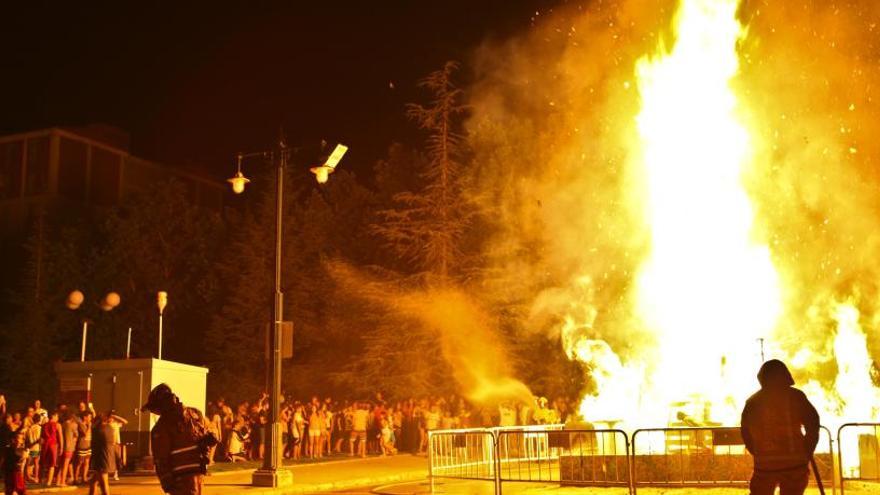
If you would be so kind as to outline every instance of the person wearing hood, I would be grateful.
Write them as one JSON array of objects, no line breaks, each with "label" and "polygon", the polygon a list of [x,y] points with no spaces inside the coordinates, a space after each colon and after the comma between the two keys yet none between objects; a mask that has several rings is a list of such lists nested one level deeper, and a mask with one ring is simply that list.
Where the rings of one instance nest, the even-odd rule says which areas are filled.
[{"label": "person wearing hood", "polygon": [[754,458],[754,469],[750,484],[750,494],[755,495],[772,495],[776,487],[780,486],[780,495],[802,495],[808,483],[809,465],[818,442],[820,423],[818,413],[802,391],[794,387],[795,382],[784,362],[773,359],[762,364],[757,376],[761,389],[747,400],[741,415],[741,433],[746,448]]},{"label": "person wearing hood", "polygon": [[208,450],[218,442],[208,428],[203,415],[198,409],[184,406],[168,385],[163,383],[155,387],[150,393],[146,404],[142,407],[142,411],[148,411],[161,416],[151,430],[151,445],[154,458],[156,472],[163,491],[172,495],[200,495],[202,490],[203,476],[207,474]]}]

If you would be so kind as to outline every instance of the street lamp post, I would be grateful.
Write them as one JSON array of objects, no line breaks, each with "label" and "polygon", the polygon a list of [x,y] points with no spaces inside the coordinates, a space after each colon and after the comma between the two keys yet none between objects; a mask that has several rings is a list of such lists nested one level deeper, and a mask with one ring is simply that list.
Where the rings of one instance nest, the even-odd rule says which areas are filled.
[{"label": "street lamp post", "polygon": [[163,318],[163,313],[165,308],[167,304],[167,292],[163,291],[159,291],[157,294],[157,307],[159,311],[158,330],[158,359],[162,361]]},{"label": "street lamp post", "polygon": [[[273,322],[270,339],[271,345],[268,370],[270,379],[268,430],[265,453],[262,467],[254,472],[252,480],[253,485],[277,487],[292,484],[292,475],[290,471],[281,469],[281,426],[279,420],[280,414],[281,378],[282,365],[281,342],[283,315],[283,293],[281,289],[282,252],[283,182],[284,171],[290,151],[282,134],[278,142],[277,161],[274,152],[238,153],[237,158],[237,173],[228,180],[235,194],[243,193],[246,184],[250,182],[241,172],[242,159],[253,156],[260,156],[276,162],[275,259],[273,317]],[[338,145],[324,164],[310,169],[319,183],[325,183],[348,148],[342,145]]]}]

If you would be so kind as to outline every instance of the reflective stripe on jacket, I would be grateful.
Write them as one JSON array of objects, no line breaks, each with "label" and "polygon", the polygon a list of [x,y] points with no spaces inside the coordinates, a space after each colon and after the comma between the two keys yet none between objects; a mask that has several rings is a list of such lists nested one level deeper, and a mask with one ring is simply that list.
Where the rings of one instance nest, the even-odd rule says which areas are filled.
[{"label": "reflective stripe on jacket", "polygon": [[175,413],[162,414],[151,432],[152,447],[157,475],[163,484],[170,483],[175,479],[183,476],[204,474],[206,468],[198,442],[198,432],[195,432],[188,421],[183,418],[186,413],[187,419],[195,416],[201,419],[201,414],[196,410],[187,407],[186,412],[182,411]]},{"label": "reflective stripe on jacket", "polygon": [[742,435],[746,448],[754,457],[755,469],[768,471],[783,470],[803,466],[807,464],[815,449],[818,440],[819,418],[816,410],[801,391],[791,387],[765,387],[748,399],[742,413],[741,424]]}]

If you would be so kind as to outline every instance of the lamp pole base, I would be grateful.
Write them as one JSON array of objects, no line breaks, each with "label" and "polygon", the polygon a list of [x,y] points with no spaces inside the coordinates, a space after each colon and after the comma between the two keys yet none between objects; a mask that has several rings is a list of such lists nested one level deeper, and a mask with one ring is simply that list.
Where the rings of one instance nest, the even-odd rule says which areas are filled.
[{"label": "lamp pole base", "polygon": [[292,472],[287,469],[267,470],[262,468],[254,471],[252,478],[252,486],[269,487],[283,487],[292,485],[293,481]]}]

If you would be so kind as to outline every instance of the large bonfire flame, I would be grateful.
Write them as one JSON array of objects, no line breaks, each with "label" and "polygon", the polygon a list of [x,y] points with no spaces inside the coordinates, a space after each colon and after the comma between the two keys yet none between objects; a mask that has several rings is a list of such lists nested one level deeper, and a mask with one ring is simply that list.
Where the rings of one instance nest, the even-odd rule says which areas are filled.
[{"label": "large bonfire flame", "polygon": [[855,0],[842,9],[817,0],[792,3],[730,0],[605,0],[566,6],[537,20],[533,32],[503,44],[485,46],[477,55],[478,82],[470,90],[473,113],[467,127],[479,165],[474,198],[498,220],[485,256],[491,269],[480,287],[488,300],[505,305],[526,331],[560,337],[567,357],[582,364],[585,383],[580,415],[594,425],[630,429],[678,424],[737,425],[743,402],[758,386],[755,375],[763,359],[783,359],[832,432],[843,422],[880,420],[878,361],[880,357],[880,220],[879,128],[874,92],[880,82],[876,57],[880,28],[880,4],[872,0]]},{"label": "large bonfire flame", "polygon": [[[654,336],[653,343],[624,361],[607,342],[592,333],[592,314],[581,309],[565,318],[563,341],[567,354],[587,364],[596,390],[582,401],[580,411],[587,421],[621,423],[629,428],[668,424],[672,405],[684,407],[684,414],[696,423],[736,425],[744,399],[756,389],[754,375],[765,355],[782,358],[797,367],[807,366],[816,358],[805,349],[791,356],[769,343],[783,311],[783,286],[765,240],[756,237],[753,226],[756,214],[743,183],[743,173],[753,159],[753,136],[744,121],[742,104],[731,84],[739,69],[738,45],[747,34],[736,16],[739,0],[682,0],[674,19],[674,45],[668,52],[661,42],[656,55],[641,58],[634,69],[641,106],[635,121],[640,149],[632,165],[643,183],[635,183],[629,193],[641,203],[641,216],[650,233],[650,252],[639,268],[632,305],[639,324]],[[844,418],[866,420],[876,417],[878,401],[870,375],[871,363],[856,307],[847,301],[833,301],[831,312],[838,327],[833,342],[838,371],[834,387],[822,386],[813,380],[804,386],[823,410],[823,422],[833,427]]]}]

